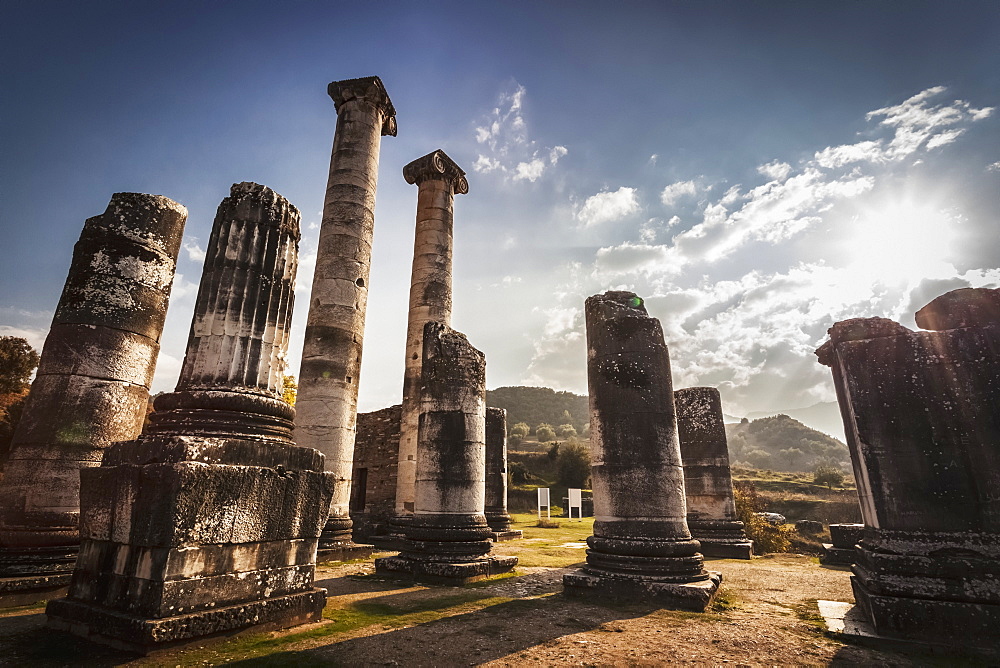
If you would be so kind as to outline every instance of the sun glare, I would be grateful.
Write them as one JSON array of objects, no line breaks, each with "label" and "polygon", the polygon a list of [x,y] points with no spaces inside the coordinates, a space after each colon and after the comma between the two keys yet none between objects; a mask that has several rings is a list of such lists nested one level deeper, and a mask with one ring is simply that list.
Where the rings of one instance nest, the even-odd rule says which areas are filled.
[{"label": "sun glare", "polygon": [[919,202],[910,197],[882,202],[856,217],[849,241],[851,248],[851,267],[872,280],[888,284],[908,283],[912,284],[926,278],[938,278],[952,276],[955,270],[951,261],[957,236],[957,221],[954,214],[931,202]]}]

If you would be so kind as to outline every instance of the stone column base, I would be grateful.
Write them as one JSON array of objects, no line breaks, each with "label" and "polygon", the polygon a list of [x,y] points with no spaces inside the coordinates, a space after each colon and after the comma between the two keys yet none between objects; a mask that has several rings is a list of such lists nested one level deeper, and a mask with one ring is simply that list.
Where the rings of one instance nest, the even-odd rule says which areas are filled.
[{"label": "stone column base", "polygon": [[518,558],[511,556],[487,556],[475,561],[455,563],[419,560],[400,556],[379,558],[375,560],[376,574],[398,576],[403,575],[420,582],[458,586],[486,579],[493,576],[511,571],[518,564]]},{"label": "stone column base", "polygon": [[855,562],[856,556],[856,550],[852,548],[850,549],[835,547],[833,544],[823,543],[824,552],[819,558],[821,564],[850,566]]},{"label": "stone column base", "polygon": [[852,576],[851,581],[856,602],[879,635],[897,639],[935,643],[956,647],[969,647],[981,650],[995,650],[1000,644],[1000,604],[980,603],[884,595],[876,594],[863,584],[857,576]]},{"label": "stone column base", "polygon": [[739,559],[750,560],[753,552],[753,542],[748,540],[740,541],[734,541],[722,539],[714,539],[695,536],[693,537],[701,543],[700,553],[705,557]]},{"label": "stone column base", "polygon": [[494,542],[500,542],[514,540],[523,538],[523,532],[520,530],[508,530],[504,531],[493,531],[491,540]]},{"label": "stone column base", "polygon": [[360,544],[352,542],[338,543],[326,543],[320,542],[317,552],[316,562],[348,561],[358,559],[366,559],[372,556],[376,551],[376,546],[369,544]]},{"label": "stone column base", "polygon": [[133,616],[98,606],[68,599],[59,599],[50,602],[46,609],[49,628],[68,632],[94,642],[145,655],[153,651],[203,641],[208,637],[280,629],[321,620],[326,601],[326,589],[315,588],[304,592],[158,619]]},{"label": "stone column base", "polygon": [[14,548],[0,548],[0,608],[14,607],[31,604],[65,595],[71,578],[78,551],[78,546],[60,546],[62,547]]},{"label": "stone column base", "polygon": [[629,602],[639,601],[656,604],[669,609],[703,612],[710,604],[716,595],[722,579],[721,573],[708,571],[708,579],[689,583],[678,583],[621,574],[601,573],[592,573],[582,569],[563,576],[564,594],[573,597]]}]

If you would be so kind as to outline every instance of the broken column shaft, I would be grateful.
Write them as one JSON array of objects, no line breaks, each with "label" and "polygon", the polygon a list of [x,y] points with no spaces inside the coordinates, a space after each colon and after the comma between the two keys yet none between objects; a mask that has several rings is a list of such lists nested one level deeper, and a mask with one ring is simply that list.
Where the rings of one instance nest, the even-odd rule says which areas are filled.
[{"label": "broken column shaft", "polygon": [[486,521],[493,533],[493,541],[513,540],[522,537],[522,531],[512,529],[511,518],[507,509],[507,440],[506,409],[488,407],[486,415],[486,455],[485,512]]},{"label": "broken column shaft", "polygon": [[422,580],[461,585],[509,570],[518,562],[515,557],[491,556],[491,532],[484,515],[486,463],[485,458],[485,356],[469,344],[465,336],[439,323],[431,322],[425,325],[423,333],[421,392],[414,516],[406,528],[406,545],[398,556],[376,559],[376,572],[401,573]]},{"label": "broken column shaft", "polygon": [[378,76],[333,82],[327,87],[338,115],[324,206],[298,385],[296,439],[303,446],[319,449],[326,457],[326,465],[337,481],[324,541],[351,551],[350,488],[355,434],[359,377],[361,365],[374,221],[375,198],[381,135],[396,136],[395,109]]},{"label": "broken column shaft", "polygon": [[313,586],[317,540],[327,517],[333,482],[318,451],[293,445],[291,434],[294,409],[281,400],[285,348],[291,317],[299,235],[299,212],[271,188],[241,182],[220,205],[213,228],[182,373],[175,392],[157,397],[149,429],[137,440],[117,443],[108,450],[100,466],[81,473],[81,550],[67,598],[48,603],[49,626],[139,653],[250,628],[280,628],[320,619],[326,592]]},{"label": "broken column shaft", "polygon": [[142,429],[187,210],[167,197],[136,193],[115,193],[104,214],[88,219],[74,250],[72,264],[43,349],[39,367],[12,443],[10,456],[0,490],[0,606],[25,604],[44,598],[68,584],[79,540],[79,470],[99,465],[104,451],[112,442],[135,438]]},{"label": "broken column shaft", "polygon": [[685,484],[688,526],[694,538],[700,542],[702,555],[711,557],[751,559],[752,542],[747,539],[743,523],[737,519],[724,421],[719,391],[712,387],[695,387],[674,391],[674,399]]},{"label": "broken column shaft", "polygon": [[453,195],[468,193],[468,184],[463,170],[441,150],[437,150],[406,165],[402,172],[407,183],[419,185],[407,327],[396,500],[396,518],[405,518],[413,513],[420,393],[422,337],[424,325],[432,321],[450,326],[452,304]]},{"label": "broken column shaft", "polygon": [[568,595],[654,601],[666,607],[703,611],[713,599],[721,580],[718,574],[705,571],[697,540],[693,540],[687,526],[683,471],[678,441],[668,352],[659,322],[648,316],[641,299],[631,292],[614,291],[588,298],[585,305],[588,354],[588,381],[591,418],[592,475],[595,513],[594,534],[588,539],[587,564],[582,570],[563,576],[564,588]]},{"label": "broken column shaft", "polygon": [[831,367],[855,474],[866,528],[854,556],[852,584],[858,605],[879,635],[969,648],[994,649],[1000,644],[1000,496],[997,491],[1000,480],[1000,290],[962,289],[942,295],[917,312],[917,325],[934,331],[915,332],[884,318],[854,319],[836,323],[829,331],[830,339],[816,352],[821,363]]}]

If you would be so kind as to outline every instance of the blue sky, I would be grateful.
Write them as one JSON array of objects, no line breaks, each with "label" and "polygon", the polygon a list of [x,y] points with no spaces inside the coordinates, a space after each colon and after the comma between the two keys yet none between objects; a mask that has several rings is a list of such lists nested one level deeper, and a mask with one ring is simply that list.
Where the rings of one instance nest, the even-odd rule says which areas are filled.
[{"label": "blue sky", "polygon": [[586,392],[582,305],[587,295],[613,288],[634,289],[663,323],[672,357],[675,386],[717,385],[728,414],[790,409],[834,399],[829,373],[811,354],[835,320],[886,315],[913,327],[912,312],[936,294],[955,287],[1000,285],[1000,112],[1000,3],[990,2],[506,2],[314,2],[90,3],[11,0],[0,6],[0,331],[42,344],[84,219],[103,211],[113,191],[151,192],[173,198],[190,209],[154,390],[171,390],[180,367],[206,242],[216,207],[234,181],[255,181],[272,187],[301,209],[304,234],[291,358],[297,367],[335,118],[325,84],[333,80],[379,74],[397,108],[398,138],[383,138],[360,408],[368,411],[399,402],[416,188],[402,181],[402,165],[440,147],[469,173],[470,194],[455,197],[455,326],[488,355],[488,386],[530,384]]}]

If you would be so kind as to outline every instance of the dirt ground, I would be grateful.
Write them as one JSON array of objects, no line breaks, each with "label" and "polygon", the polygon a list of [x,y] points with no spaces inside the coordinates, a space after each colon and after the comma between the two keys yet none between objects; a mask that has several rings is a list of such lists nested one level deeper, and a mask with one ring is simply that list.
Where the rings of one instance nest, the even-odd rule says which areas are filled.
[{"label": "dirt ground", "polygon": [[[320,566],[316,584],[328,589],[330,600],[324,622],[283,632],[240,637],[138,659],[45,630],[43,609],[28,609],[0,614],[0,661],[3,665],[174,666],[217,665],[266,666],[366,665],[370,666],[679,665],[756,666],[795,665],[957,665],[958,660],[845,645],[825,635],[814,604],[817,599],[852,601],[848,570],[820,566],[813,557],[781,554],[747,561],[707,560],[707,568],[723,573],[722,593],[713,609],[703,614],[668,611],[642,605],[600,605],[564,597],[560,577],[573,569],[526,565],[515,576],[465,588],[417,586],[374,577],[372,562]],[[527,551],[526,541],[498,545],[498,553]],[[577,549],[571,542],[562,551]]]}]

